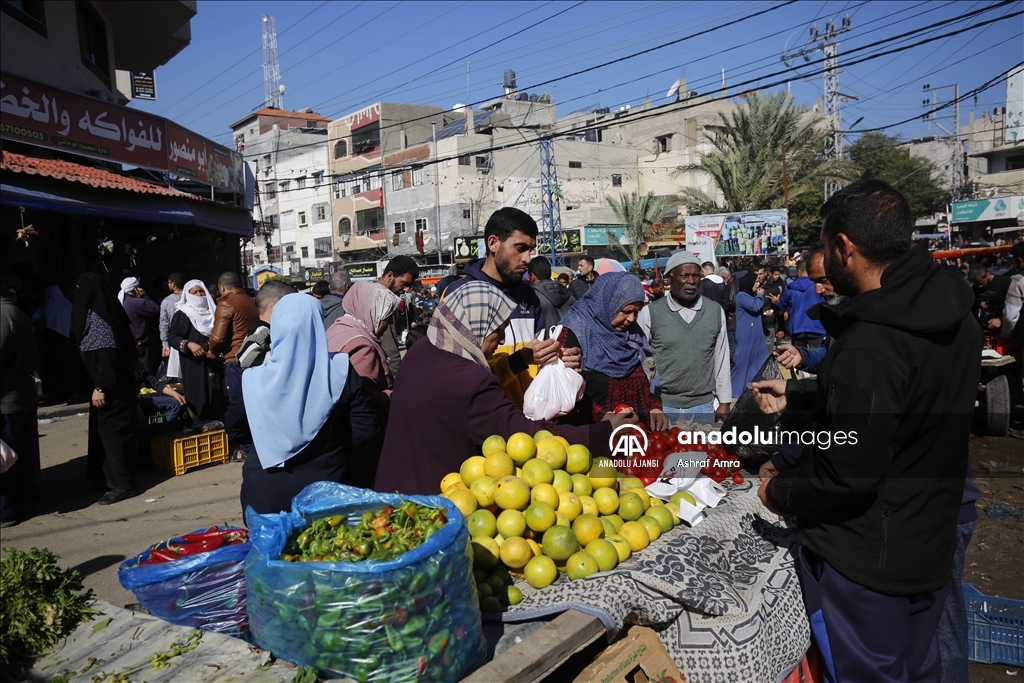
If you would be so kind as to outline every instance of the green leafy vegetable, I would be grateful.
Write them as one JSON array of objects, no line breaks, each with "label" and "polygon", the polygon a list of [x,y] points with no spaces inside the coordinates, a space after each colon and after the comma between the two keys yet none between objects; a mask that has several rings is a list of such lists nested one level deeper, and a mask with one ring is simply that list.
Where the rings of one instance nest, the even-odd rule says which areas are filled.
[{"label": "green leafy vegetable", "polygon": [[4,615],[0,623],[0,681],[20,681],[23,669],[54,646],[82,621],[98,612],[86,606],[93,596],[91,589],[83,593],[83,586],[77,571],[61,570],[57,564],[57,557],[48,550],[33,548],[27,551],[11,548],[0,562],[0,614]]}]

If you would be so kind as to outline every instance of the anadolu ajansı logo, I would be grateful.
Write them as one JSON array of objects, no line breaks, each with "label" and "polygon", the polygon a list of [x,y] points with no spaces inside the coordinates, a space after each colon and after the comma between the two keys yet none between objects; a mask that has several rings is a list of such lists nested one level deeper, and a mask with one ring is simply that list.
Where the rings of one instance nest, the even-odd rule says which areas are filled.
[{"label": "anadolu ajans\u0131 logo", "polygon": [[609,447],[612,458],[644,458],[649,445],[647,434],[640,426],[633,424],[625,424],[616,428],[612,433],[609,439]]}]

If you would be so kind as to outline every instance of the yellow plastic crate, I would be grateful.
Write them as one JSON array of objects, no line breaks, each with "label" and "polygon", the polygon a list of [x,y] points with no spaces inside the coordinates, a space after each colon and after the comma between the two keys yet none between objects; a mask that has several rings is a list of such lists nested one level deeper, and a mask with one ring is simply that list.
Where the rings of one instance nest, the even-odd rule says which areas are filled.
[{"label": "yellow plastic crate", "polygon": [[189,469],[214,463],[226,463],[229,458],[228,436],[223,429],[194,435],[169,435],[154,437],[151,442],[151,457],[153,466],[159,471],[180,476]]}]

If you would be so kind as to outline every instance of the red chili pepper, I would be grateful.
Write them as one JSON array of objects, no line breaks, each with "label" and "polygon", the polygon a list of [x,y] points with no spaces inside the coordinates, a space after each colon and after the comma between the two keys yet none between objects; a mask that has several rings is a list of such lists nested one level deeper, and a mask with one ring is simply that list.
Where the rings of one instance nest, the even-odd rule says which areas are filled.
[{"label": "red chili pepper", "polygon": [[[169,549],[155,549],[150,551],[150,559],[152,563],[158,563],[174,561],[178,558],[178,554]],[[153,562],[154,558],[160,562]]]},{"label": "red chili pepper", "polygon": [[380,515],[389,515],[393,512],[393,508],[389,506],[380,511]]},{"label": "red chili pepper", "polygon": [[426,668],[429,660],[425,657],[419,657],[417,665],[417,677],[421,677]]}]

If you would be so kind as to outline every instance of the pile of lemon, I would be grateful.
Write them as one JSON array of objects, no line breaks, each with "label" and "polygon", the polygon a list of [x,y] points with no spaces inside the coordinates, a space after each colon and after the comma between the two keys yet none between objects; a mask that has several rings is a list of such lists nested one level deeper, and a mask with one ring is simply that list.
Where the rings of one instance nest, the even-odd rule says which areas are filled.
[{"label": "pile of lemon", "polygon": [[502,604],[516,604],[499,590],[498,581],[490,581],[489,589],[480,587],[496,574],[504,580],[508,571],[521,572],[532,587],[539,589],[554,583],[560,569],[573,581],[615,567],[681,522],[662,500],[651,498],[637,477],[623,477],[607,458],[593,459],[588,448],[542,430],[533,436],[519,432],[507,438],[491,435],[482,445],[482,455],[467,458],[458,472],[447,474],[440,483],[441,492],[465,514],[472,541],[474,568],[485,580],[478,582],[484,611],[499,611]]}]

